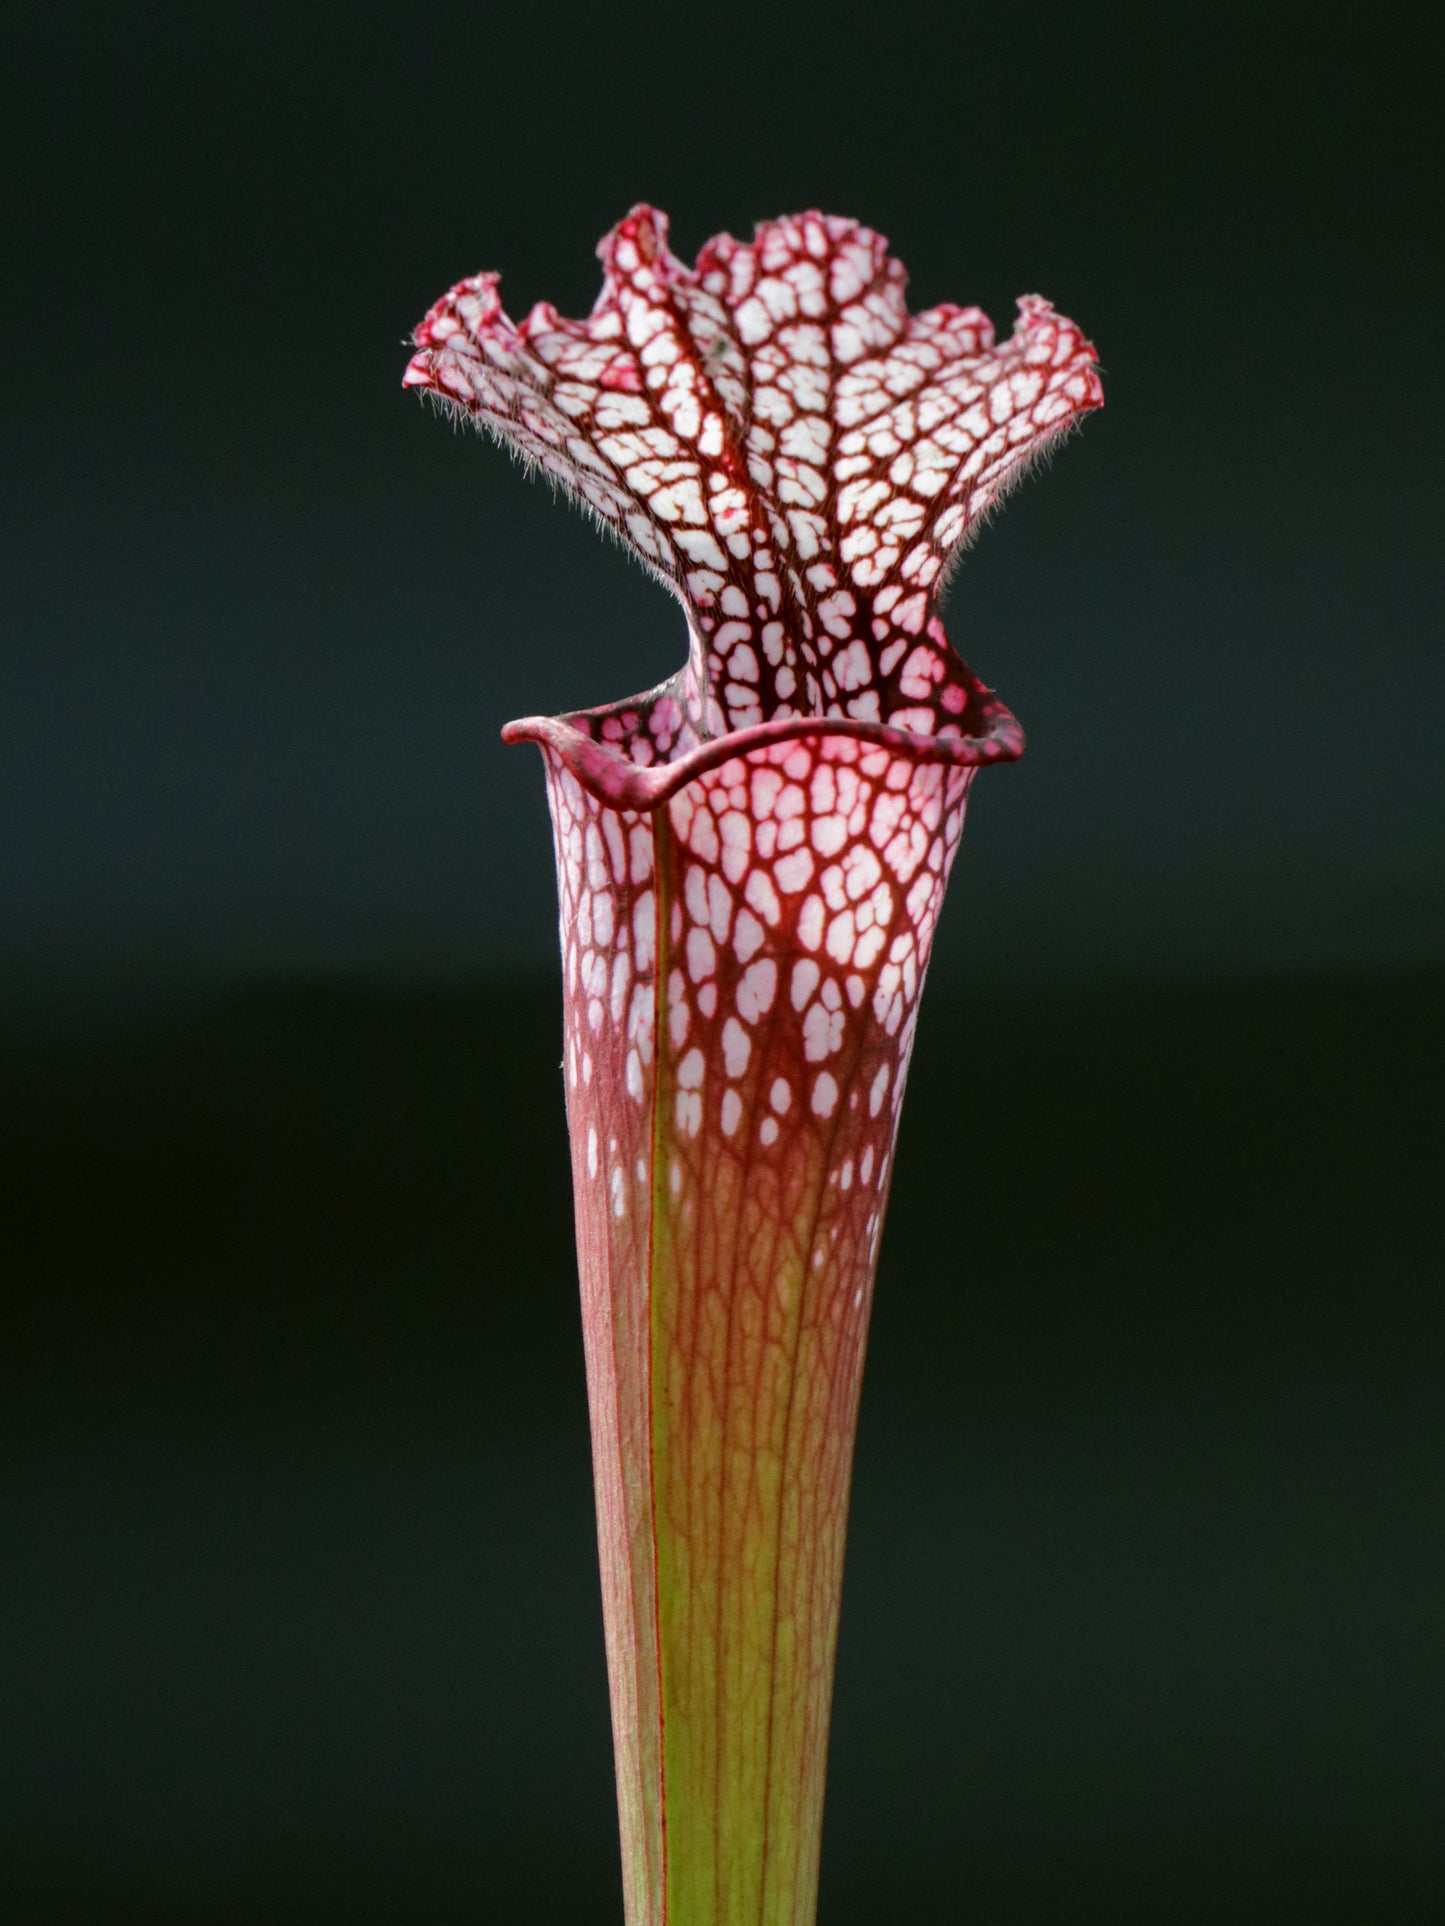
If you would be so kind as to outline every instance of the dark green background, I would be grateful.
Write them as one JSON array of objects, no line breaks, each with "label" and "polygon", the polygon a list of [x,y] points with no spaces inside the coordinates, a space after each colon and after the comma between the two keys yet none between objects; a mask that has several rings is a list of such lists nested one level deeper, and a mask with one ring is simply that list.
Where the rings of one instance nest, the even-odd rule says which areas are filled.
[{"label": "dark green background", "polygon": [[1030,729],[1029,758],[980,780],[925,1009],[882,1268],[860,1444],[825,1851],[822,1925],[1433,1921],[1445,1915],[1440,1112],[1445,936],[1438,215],[1425,190],[1436,109],[1430,8],[719,8],[557,15],[539,7],[19,7],[0,21],[8,276],[0,566],[0,980],[5,1002],[0,1911],[21,1926],[614,1922],[621,1918],[561,1099],[550,849],[536,758],[495,742],[503,718],[623,694],[681,659],[681,619],[662,593],[475,438],[452,435],[396,389],[411,323],[462,272],[500,266],[510,306],[591,304],[596,237],[638,197],[671,209],[676,249],[808,203],[869,219],[910,263],[916,305],[1047,292],[1100,343],[1109,406],[986,530],[951,595],[954,639]]}]

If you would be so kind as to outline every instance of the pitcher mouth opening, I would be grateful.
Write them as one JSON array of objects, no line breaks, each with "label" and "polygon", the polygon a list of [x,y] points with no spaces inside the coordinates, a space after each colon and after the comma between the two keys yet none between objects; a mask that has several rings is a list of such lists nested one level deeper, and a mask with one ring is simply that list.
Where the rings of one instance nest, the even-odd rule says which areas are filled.
[{"label": "pitcher mouth opening", "polygon": [[979,734],[921,734],[894,725],[834,716],[795,716],[763,722],[702,741],[671,761],[644,766],[630,759],[617,744],[587,732],[600,717],[626,711],[629,705],[552,717],[530,716],[507,723],[501,732],[504,743],[534,742],[555,754],[582,787],[598,800],[617,809],[654,812],[695,777],[723,763],[780,742],[827,737],[849,738],[905,755],[914,762],[974,767],[1017,760],[1024,751],[1024,733],[1017,719],[999,699],[980,686],[979,720],[985,725]]}]

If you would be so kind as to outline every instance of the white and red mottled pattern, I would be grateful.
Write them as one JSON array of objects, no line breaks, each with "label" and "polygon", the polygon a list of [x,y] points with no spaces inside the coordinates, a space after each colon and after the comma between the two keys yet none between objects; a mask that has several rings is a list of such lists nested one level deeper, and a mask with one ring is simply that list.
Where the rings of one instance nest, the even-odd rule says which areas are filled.
[{"label": "white and red mottled pattern", "polygon": [[907,313],[902,268],[867,228],[814,213],[762,225],[750,245],[719,237],[689,270],[667,253],[665,218],[639,207],[603,241],[604,290],[585,323],[539,305],[518,328],[501,312],[495,275],[464,281],[429,312],[406,375],[532,458],[619,533],[682,600],[691,633],[687,666],[658,690],[596,710],[510,724],[506,738],[539,742],[546,765],[560,886],[565,1058],[629,1926],[659,1926],[670,1917],[811,1919],[849,1474],[874,1269],[923,974],[976,768],[1021,753],[1019,725],[951,650],[934,604],[940,577],[971,523],[1042,445],[1101,400],[1092,347],[1036,296],[1002,348],[976,308]]},{"label": "white and red mottled pattern", "polygon": [[[909,315],[903,269],[878,235],[852,221],[810,213],[761,225],[750,245],[718,236],[689,270],[668,252],[666,217],[639,206],[600,244],[604,287],[587,321],[568,321],[541,303],[516,327],[502,311],[495,273],[464,280],[421,323],[405,382],[441,397],[537,464],[603,520],[683,601],[692,638],[688,667],[608,739],[640,764],[669,760],[699,740],[791,715],[839,717],[954,737],[969,733],[979,688],[952,652],[932,601],[942,570],[969,528],[1049,440],[1102,400],[1093,347],[1041,297],[1024,297],[1015,334],[999,347],[982,312],[948,305]],[[618,712],[575,721],[607,731]]]}]

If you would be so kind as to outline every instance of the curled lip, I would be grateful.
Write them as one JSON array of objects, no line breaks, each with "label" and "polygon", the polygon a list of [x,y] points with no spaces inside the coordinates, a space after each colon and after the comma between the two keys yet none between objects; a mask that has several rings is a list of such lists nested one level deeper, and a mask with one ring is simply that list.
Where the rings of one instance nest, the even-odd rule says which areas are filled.
[{"label": "curled lip", "polygon": [[[619,749],[586,733],[571,717],[532,716],[509,722],[501,732],[506,743],[534,742],[552,749],[584,788],[602,802],[620,809],[651,811],[657,809],[697,776],[727,761],[774,743],[827,736],[847,737],[907,753],[913,760],[973,767],[1015,760],[1024,752],[1024,734],[1014,715],[992,693],[980,690],[987,726],[983,734],[968,736],[926,736],[889,725],[826,717],[791,717],[760,724],[705,741],[671,762],[644,768],[628,759]],[[577,712],[585,720],[596,712]]]}]

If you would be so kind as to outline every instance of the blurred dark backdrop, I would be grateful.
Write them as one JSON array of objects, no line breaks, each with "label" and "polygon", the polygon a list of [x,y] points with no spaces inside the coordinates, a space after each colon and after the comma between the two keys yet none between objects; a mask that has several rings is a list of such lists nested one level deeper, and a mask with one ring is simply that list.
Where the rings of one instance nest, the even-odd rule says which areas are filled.
[{"label": "blurred dark backdrop", "polygon": [[1438,109],[1429,7],[640,7],[564,17],[537,7],[17,6],[0,20],[8,261],[0,578],[0,979],[4,997],[0,1913],[23,1926],[619,1921],[620,1903],[562,1116],[549,840],[536,757],[497,744],[501,720],[642,688],[681,660],[681,619],[662,592],[475,437],[452,435],[398,389],[406,332],[461,273],[501,267],[509,307],[591,305],[596,238],[638,197],[671,210],[676,251],[809,203],[868,219],[910,264],[914,304],[977,299],[1006,329],[1017,293],[1043,290],[1099,342],[1109,404],[983,535],[952,591],[951,633],[1030,729],[1025,763],[981,779],[925,1006],[865,1390],[826,1837],[822,1925],[1413,1921],[1445,1918],[1440,1122],[1445,917],[1438,214],[1426,191]]}]

